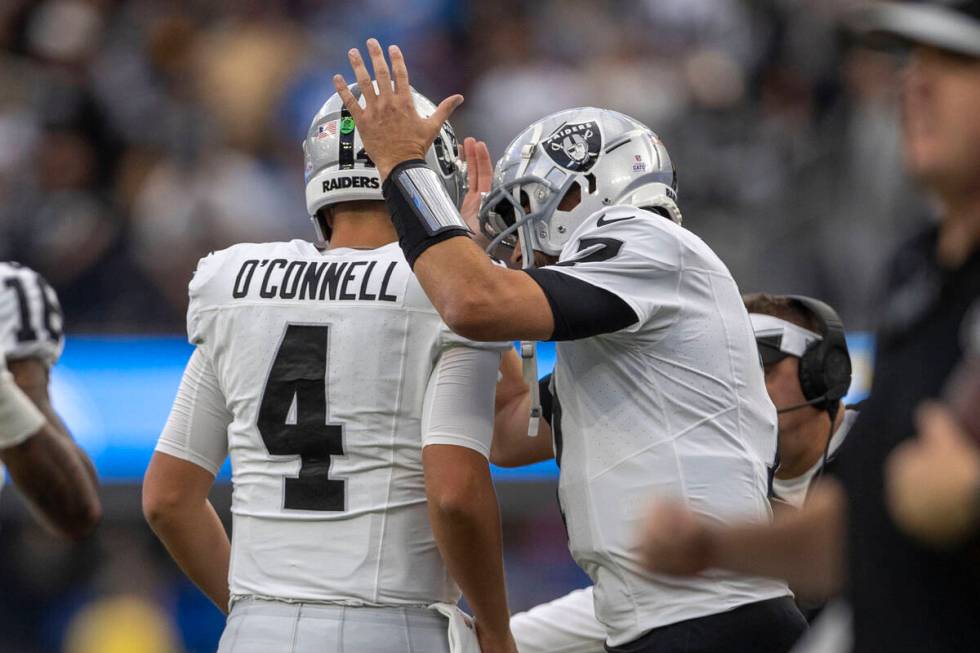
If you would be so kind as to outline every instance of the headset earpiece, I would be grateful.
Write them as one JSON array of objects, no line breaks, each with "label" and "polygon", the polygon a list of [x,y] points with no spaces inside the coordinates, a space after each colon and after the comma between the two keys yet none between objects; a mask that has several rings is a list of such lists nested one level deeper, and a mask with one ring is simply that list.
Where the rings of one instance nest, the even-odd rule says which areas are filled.
[{"label": "headset earpiece", "polygon": [[799,378],[804,397],[809,401],[819,400],[815,407],[827,409],[836,407],[838,401],[846,395],[851,383],[851,362],[847,346],[843,324],[836,312],[824,302],[808,297],[789,294],[788,298],[794,300],[813,314],[819,325],[822,339],[809,345],[800,360],[799,369]]}]

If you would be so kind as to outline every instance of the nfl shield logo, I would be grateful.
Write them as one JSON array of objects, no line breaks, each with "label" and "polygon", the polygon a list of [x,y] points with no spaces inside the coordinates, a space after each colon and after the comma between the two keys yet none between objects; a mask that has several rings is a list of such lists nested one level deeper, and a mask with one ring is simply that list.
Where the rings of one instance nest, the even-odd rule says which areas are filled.
[{"label": "nfl shield logo", "polygon": [[581,173],[589,171],[596,162],[602,147],[602,136],[598,125],[594,120],[585,123],[567,124],[561,125],[541,144],[550,158],[560,166],[572,171]]}]

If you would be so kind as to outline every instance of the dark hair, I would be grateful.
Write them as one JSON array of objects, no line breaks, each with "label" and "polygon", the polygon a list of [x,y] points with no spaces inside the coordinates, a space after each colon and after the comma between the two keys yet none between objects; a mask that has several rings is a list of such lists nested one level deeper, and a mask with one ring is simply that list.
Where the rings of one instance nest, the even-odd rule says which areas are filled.
[{"label": "dark hair", "polygon": [[767,314],[787,321],[818,334],[823,335],[819,321],[808,308],[796,299],[780,295],[773,295],[766,293],[751,293],[743,296],[743,301],[749,313]]}]

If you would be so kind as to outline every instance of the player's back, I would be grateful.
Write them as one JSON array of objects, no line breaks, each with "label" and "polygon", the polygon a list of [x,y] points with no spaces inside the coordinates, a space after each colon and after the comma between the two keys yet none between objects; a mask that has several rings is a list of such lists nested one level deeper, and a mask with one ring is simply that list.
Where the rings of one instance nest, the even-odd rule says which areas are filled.
[{"label": "player's back", "polygon": [[236,246],[203,260],[190,287],[189,334],[210,359],[233,420],[227,432],[234,482],[231,594],[392,606],[457,600],[459,593],[443,565],[428,523],[421,459],[420,425],[426,383],[441,350],[460,341],[448,331],[429,303],[395,242],[374,250],[336,249],[321,252],[307,241]]}]

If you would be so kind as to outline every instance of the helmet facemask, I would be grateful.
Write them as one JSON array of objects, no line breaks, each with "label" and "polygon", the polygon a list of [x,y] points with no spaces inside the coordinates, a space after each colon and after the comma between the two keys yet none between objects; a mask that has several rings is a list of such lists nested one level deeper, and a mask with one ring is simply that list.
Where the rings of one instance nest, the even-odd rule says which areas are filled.
[{"label": "helmet facemask", "polygon": [[[492,241],[486,250],[491,254],[501,245],[513,248],[521,245],[523,260],[528,262],[534,251],[557,257],[579,223],[594,212],[595,192],[594,176],[570,173],[556,182],[542,177],[528,175],[500,185],[487,194],[481,203],[480,230]],[[561,208],[563,201],[577,186],[580,192],[577,204],[566,209]]]}]

